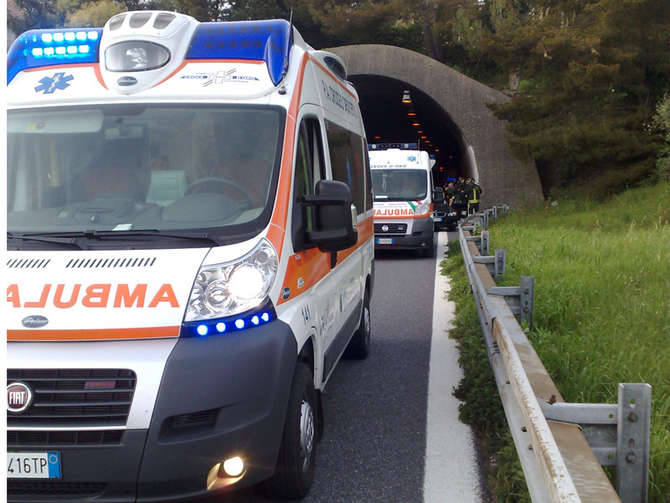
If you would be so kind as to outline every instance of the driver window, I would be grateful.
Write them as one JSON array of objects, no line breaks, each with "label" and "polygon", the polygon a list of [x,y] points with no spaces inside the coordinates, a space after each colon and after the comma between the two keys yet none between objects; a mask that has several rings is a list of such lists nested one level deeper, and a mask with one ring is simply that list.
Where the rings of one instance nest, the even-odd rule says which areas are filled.
[{"label": "driver window", "polygon": [[324,177],[325,167],[321,134],[321,129],[317,118],[304,118],[300,126],[295,161],[292,226],[293,245],[296,252],[310,247],[311,245],[305,241],[305,233],[314,230],[315,214],[315,208],[301,204],[302,198],[313,194],[316,183]]}]

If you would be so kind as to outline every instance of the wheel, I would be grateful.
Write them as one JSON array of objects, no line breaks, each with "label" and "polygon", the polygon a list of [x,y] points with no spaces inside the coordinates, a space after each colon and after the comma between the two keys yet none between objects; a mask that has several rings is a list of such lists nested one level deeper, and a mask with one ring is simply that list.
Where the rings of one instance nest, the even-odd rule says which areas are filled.
[{"label": "wheel", "polygon": [[283,499],[300,499],[307,495],[311,487],[314,476],[317,433],[316,418],[318,407],[316,392],[313,385],[313,378],[309,368],[304,364],[298,363],[294,374],[280,449],[274,475],[265,484],[265,490],[270,496]]},{"label": "wheel", "polygon": [[435,257],[435,245],[434,238],[432,238],[427,248],[422,250],[422,254],[424,257],[433,258]]},{"label": "wheel", "polygon": [[370,351],[371,335],[371,325],[370,304],[368,292],[366,287],[364,298],[361,320],[358,328],[352,337],[343,356],[350,359],[364,359],[368,357]]}]

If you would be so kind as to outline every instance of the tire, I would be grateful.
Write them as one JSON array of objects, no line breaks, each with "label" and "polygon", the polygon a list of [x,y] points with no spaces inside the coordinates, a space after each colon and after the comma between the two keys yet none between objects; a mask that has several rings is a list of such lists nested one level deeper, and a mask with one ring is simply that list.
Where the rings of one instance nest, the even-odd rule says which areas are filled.
[{"label": "tire", "polygon": [[435,243],[434,238],[432,238],[428,247],[427,248],[422,250],[422,254],[424,257],[433,258],[435,257]]},{"label": "tire", "polygon": [[353,359],[362,360],[367,358],[370,352],[371,336],[371,326],[370,303],[367,287],[364,295],[363,310],[360,323],[358,328],[352,337],[343,356],[349,359]]},{"label": "tire", "polygon": [[311,487],[314,477],[317,436],[317,420],[318,408],[317,395],[313,385],[313,376],[306,364],[298,363],[295,371],[287,409],[285,424],[275,472],[273,476],[264,484],[265,492],[272,497],[282,499],[301,499],[307,495]]}]

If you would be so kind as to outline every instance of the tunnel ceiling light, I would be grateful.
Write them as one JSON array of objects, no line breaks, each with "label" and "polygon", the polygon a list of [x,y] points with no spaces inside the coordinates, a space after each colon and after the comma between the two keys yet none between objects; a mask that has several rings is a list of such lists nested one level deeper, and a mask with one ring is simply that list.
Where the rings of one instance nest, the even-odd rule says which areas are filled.
[{"label": "tunnel ceiling light", "polygon": [[377,140],[381,139],[381,136],[374,136],[374,139]]},{"label": "tunnel ceiling light", "polygon": [[410,91],[408,90],[404,90],[403,92],[402,99],[402,103],[405,104],[411,104],[412,102],[410,95]]},{"label": "tunnel ceiling light", "polygon": [[423,135],[425,136],[421,136],[421,139],[426,140],[427,138],[427,136]]},{"label": "tunnel ceiling light", "polygon": [[407,115],[413,117],[417,115],[415,112],[408,112]]},{"label": "tunnel ceiling light", "polygon": [[417,133],[419,134],[423,134],[424,131],[422,130],[418,130]]},{"label": "tunnel ceiling light", "polygon": [[439,148],[435,148],[435,152],[440,152],[440,149]]},{"label": "tunnel ceiling light", "polygon": [[418,122],[414,122],[413,121],[412,126],[416,127],[420,127],[422,125]]}]

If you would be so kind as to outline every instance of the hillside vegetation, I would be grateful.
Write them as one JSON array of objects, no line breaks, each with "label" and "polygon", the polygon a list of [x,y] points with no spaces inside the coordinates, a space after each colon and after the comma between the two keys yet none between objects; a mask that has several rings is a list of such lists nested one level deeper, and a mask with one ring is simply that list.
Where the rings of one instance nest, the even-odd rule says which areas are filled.
[{"label": "hillside vegetation", "polygon": [[[587,201],[561,200],[557,206],[514,212],[490,227],[492,248],[507,249],[507,271],[502,285],[518,284],[520,275],[533,275],[535,279],[535,326],[528,336],[567,402],[616,403],[618,382],[646,382],[652,385],[653,406],[651,432],[650,503],[666,503],[670,490],[670,184],[663,183],[652,187],[630,190],[600,204]],[[471,297],[464,287],[463,271],[457,270],[458,258],[451,257],[446,267],[454,278],[453,297],[460,306],[455,334],[460,340],[466,377],[456,394],[467,400],[461,412],[488,438],[489,452],[499,465],[491,474],[501,502],[523,499],[522,479],[507,437],[498,404],[480,399],[482,389],[490,397],[494,385],[473,372],[482,373],[481,363],[473,361],[485,354],[483,343],[471,335],[479,332]],[[476,417],[481,414],[493,419],[478,425]]]},{"label": "hillside vegetation", "polygon": [[668,154],[670,123],[651,119],[669,89],[670,75],[670,2],[663,0],[376,0],[359,1],[337,0],[156,0],[8,0],[8,27],[18,34],[29,28],[64,26],[102,26],[111,15],[124,10],[143,9],[177,10],[203,21],[279,18],[288,19],[292,11],[294,24],[315,48],[368,43],[395,45],[423,53],[475,79],[510,94],[510,102],[493,107],[498,117],[507,120],[512,149],[522,158],[535,158],[545,194],[555,195],[560,188],[589,185],[591,195],[604,196],[656,177],[656,156]]}]

